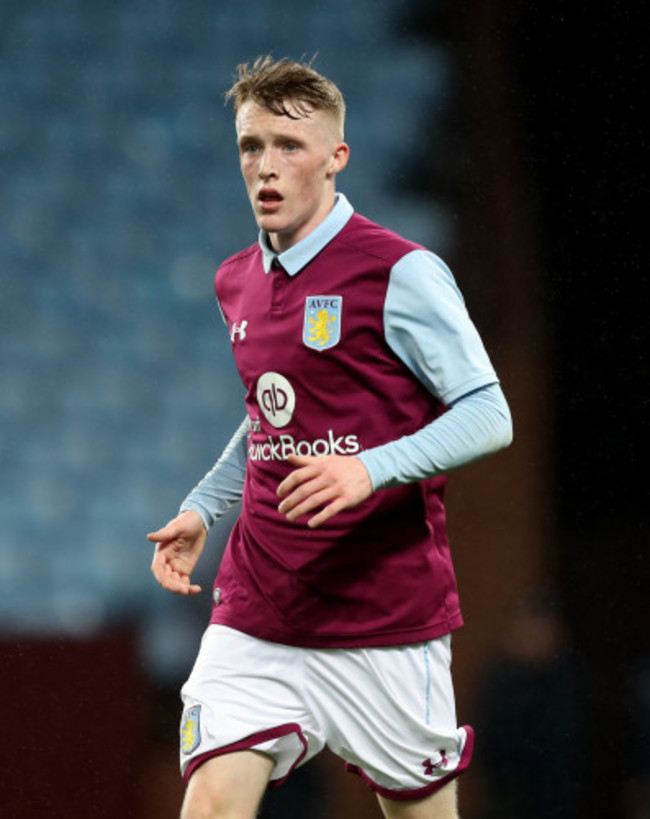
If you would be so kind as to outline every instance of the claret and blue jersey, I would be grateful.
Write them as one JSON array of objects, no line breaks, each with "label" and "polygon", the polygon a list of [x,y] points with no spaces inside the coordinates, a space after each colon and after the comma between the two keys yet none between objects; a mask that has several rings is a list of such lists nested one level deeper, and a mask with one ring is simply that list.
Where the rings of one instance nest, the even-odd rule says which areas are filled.
[{"label": "claret and blue jersey", "polygon": [[[446,531],[443,500],[444,474],[404,483],[402,474],[417,474],[418,440],[452,403],[498,381],[449,270],[435,255],[354,213],[348,201],[339,193],[333,211],[310,235],[277,257],[263,234],[259,242],[223,263],[216,275],[217,297],[229,330],[236,363],[246,390],[247,423],[231,448],[228,467],[246,458],[242,508],[215,581],[221,592],[211,620],[274,642],[316,647],[391,645],[432,639],[458,628],[462,622]],[[357,455],[365,463],[376,491],[367,501],[334,517],[319,529],[308,529],[303,521],[289,522],[278,511],[277,486],[291,468],[285,459],[290,455]],[[211,521],[219,512],[209,510],[223,472],[217,465],[182,506],[198,510]]]}]

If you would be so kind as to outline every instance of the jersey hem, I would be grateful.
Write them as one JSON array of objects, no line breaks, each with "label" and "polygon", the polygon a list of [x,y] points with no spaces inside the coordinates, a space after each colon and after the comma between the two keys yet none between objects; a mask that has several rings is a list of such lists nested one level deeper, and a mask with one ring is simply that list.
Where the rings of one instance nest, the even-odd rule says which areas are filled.
[{"label": "jersey hem", "polygon": [[302,648],[367,648],[414,644],[439,638],[462,627],[464,623],[460,612],[438,623],[417,628],[375,634],[333,635],[305,635],[276,631],[272,629],[260,629],[247,627],[227,617],[219,617],[217,608],[210,621],[211,625],[223,625],[265,641]]}]

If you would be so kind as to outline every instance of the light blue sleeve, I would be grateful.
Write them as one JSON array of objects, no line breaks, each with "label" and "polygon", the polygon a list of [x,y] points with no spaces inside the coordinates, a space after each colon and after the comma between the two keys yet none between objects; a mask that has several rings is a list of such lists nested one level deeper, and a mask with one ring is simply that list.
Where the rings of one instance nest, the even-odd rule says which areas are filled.
[{"label": "light blue sleeve", "polygon": [[406,255],[393,268],[385,302],[384,319],[386,340],[393,351],[437,399],[451,407],[442,416],[415,433],[361,453],[360,458],[368,470],[373,490],[425,479],[445,473],[508,446],[512,440],[512,421],[509,408],[481,339],[467,312],[462,296],[449,269],[438,257],[428,251],[418,250]]},{"label": "light blue sleeve", "polygon": [[443,474],[508,446],[512,440],[512,421],[508,405],[499,384],[491,384],[458,400],[450,409],[437,419],[413,434],[365,451],[358,456],[368,470],[373,490],[409,483]]},{"label": "light blue sleeve", "polygon": [[181,504],[180,511],[194,510],[200,515],[207,530],[220,517],[241,500],[246,472],[247,452],[247,438],[249,430],[249,420],[247,416],[233,436],[214,466],[191,492]]},{"label": "light blue sleeve", "polygon": [[469,316],[462,296],[448,267],[435,254],[422,250],[416,250],[404,256],[392,269],[384,309],[384,325],[386,341],[395,353],[427,388],[447,406],[469,392],[498,380],[477,330]]}]

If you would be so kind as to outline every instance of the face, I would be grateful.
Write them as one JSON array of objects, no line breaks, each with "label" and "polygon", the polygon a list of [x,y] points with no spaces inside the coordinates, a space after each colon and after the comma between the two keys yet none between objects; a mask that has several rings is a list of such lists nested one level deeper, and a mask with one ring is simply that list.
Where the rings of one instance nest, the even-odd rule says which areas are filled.
[{"label": "face", "polygon": [[349,152],[347,145],[342,142],[335,118],[328,113],[316,110],[305,116],[293,119],[285,115],[279,115],[251,101],[243,103],[237,114],[236,126],[241,168],[249,197],[258,226],[269,234],[272,245],[279,252],[287,249],[306,236],[327,216],[334,204],[336,174],[346,166]]}]

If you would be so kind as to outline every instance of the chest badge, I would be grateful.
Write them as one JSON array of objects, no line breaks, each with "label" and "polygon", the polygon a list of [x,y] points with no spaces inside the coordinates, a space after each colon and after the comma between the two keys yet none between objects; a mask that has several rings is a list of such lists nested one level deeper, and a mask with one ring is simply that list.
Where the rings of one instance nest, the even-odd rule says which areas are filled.
[{"label": "chest badge", "polygon": [[318,295],[306,297],[303,330],[303,343],[309,348],[321,351],[334,347],[340,341],[342,312],[342,296],[334,295]]}]

